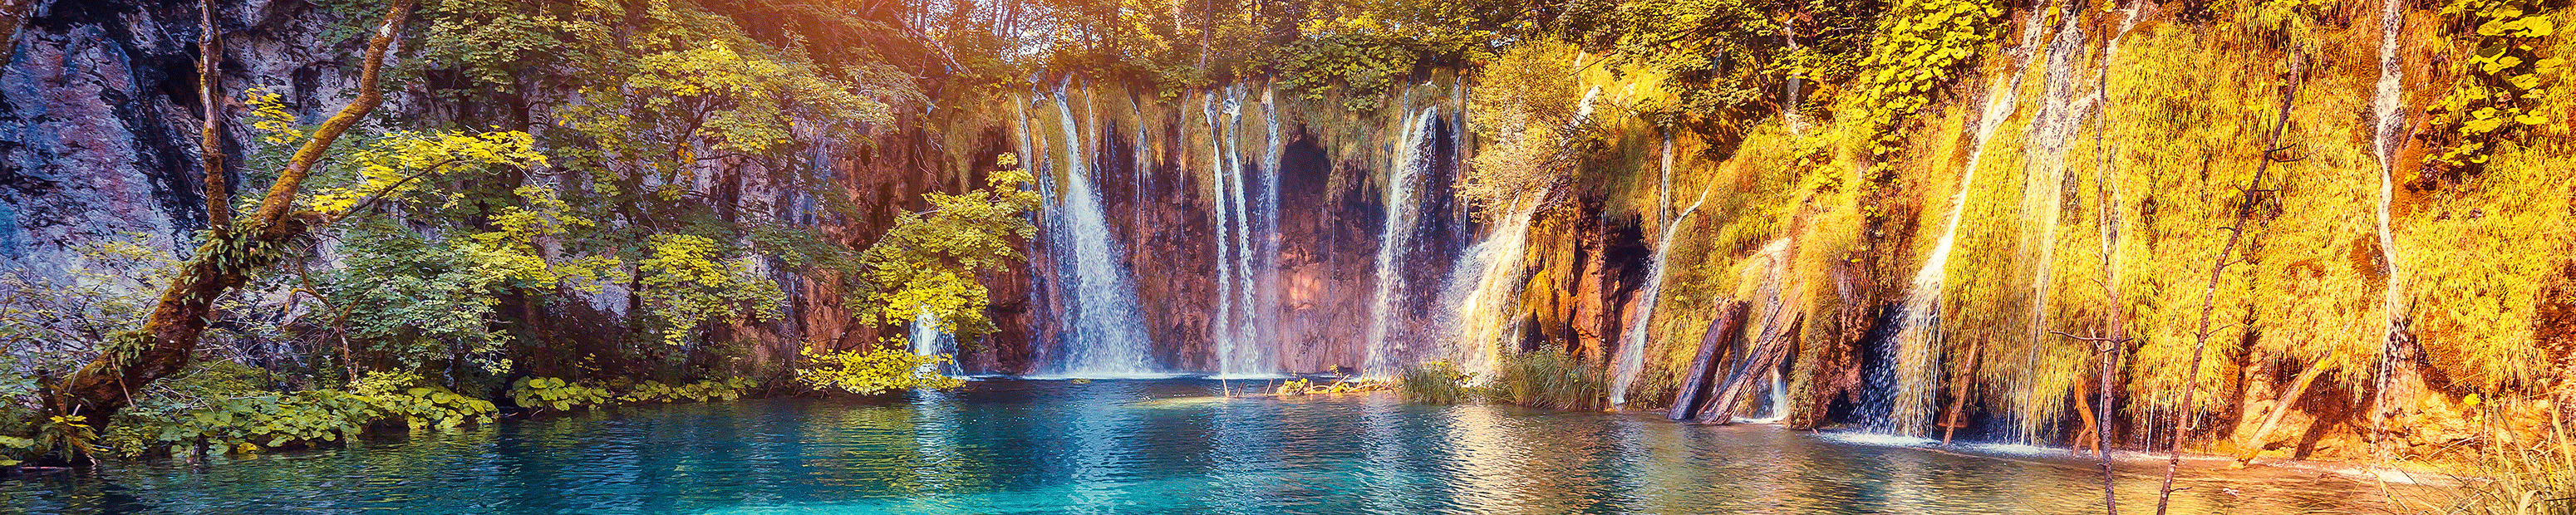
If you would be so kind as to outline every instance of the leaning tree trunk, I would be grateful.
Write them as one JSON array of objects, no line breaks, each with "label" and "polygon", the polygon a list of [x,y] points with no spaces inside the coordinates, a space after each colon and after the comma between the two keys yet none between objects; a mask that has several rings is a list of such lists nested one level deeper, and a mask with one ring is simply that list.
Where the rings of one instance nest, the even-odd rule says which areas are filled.
[{"label": "leaning tree trunk", "polygon": [[159,379],[180,372],[193,360],[200,337],[215,314],[214,303],[218,298],[244,283],[250,273],[277,260],[286,245],[331,218],[318,212],[292,210],[302,183],[336,140],[383,102],[378,76],[387,53],[414,4],[414,0],[394,0],[364,52],[358,97],[315,129],[307,141],[287,163],[254,212],[235,230],[218,227],[166,288],[142,329],[118,334],[109,341],[99,357],[55,386],[45,408],[53,415],[82,415],[99,424],[132,402],[132,393]]}]

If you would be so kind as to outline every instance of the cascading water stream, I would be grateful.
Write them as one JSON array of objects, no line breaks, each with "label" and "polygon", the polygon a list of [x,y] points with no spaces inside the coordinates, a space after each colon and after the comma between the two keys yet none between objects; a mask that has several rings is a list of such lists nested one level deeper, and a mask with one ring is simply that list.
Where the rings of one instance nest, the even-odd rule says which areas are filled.
[{"label": "cascading water stream", "polygon": [[1589,120],[1594,112],[1594,102],[1602,90],[1602,85],[1591,86],[1579,102],[1577,111],[1572,119],[1574,123],[1579,124]]},{"label": "cascading water stream", "polygon": [[[1653,317],[1660,300],[1661,288],[1666,277],[1667,257],[1678,230],[1684,225],[1679,221],[1695,213],[1707,199],[1709,190],[1704,187],[1697,200],[1687,208],[1665,220],[1653,255],[1649,263],[1649,270],[1645,285],[1639,292],[1640,307],[1624,333],[1614,368],[1614,375],[1609,396],[1612,407],[1624,405],[1626,399],[1625,395],[1642,370],[1644,349]],[[1663,152],[1665,156],[1663,177],[1669,181],[1669,158],[1672,151],[1671,141],[1668,137],[1664,142]],[[1587,102],[1583,111],[1590,111]],[[1663,188],[1669,191],[1669,182]]]},{"label": "cascading water stream", "polygon": [[1132,283],[1119,259],[1120,251],[1102,209],[1102,203],[1090,173],[1082,137],[1084,125],[1078,123],[1063,89],[1054,95],[1062,127],[1061,155],[1066,166],[1050,217],[1049,229],[1054,251],[1066,255],[1057,272],[1068,284],[1060,290],[1059,300],[1071,306],[1061,323],[1069,325],[1060,336],[1064,353],[1059,375],[1104,378],[1151,376],[1155,373]]},{"label": "cascading water stream", "polygon": [[953,359],[956,354],[955,340],[952,335],[942,329],[941,320],[928,309],[921,309],[911,324],[907,336],[912,352],[917,356],[950,356],[952,360],[942,364],[924,363],[915,370],[917,375],[941,375],[955,377],[964,375],[962,369]]},{"label": "cascading water stream", "polygon": [[1252,213],[1261,207],[1252,204],[1240,150],[1241,92],[1230,88],[1222,104],[1216,104],[1212,96],[1206,112],[1210,133],[1216,220],[1218,301],[1214,321],[1220,377],[1251,377],[1272,374],[1277,369],[1261,344],[1265,332],[1260,328],[1255,291],[1258,286],[1254,269],[1252,238],[1255,221],[1264,216]]},{"label": "cascading water stream", "polygon": [[1275,90],[1265,89],[1262,95],[1263,116],[1266,129],[1265,149],[1260,170],[1262,185],[1255,212],[1259,214],[1259,247],[1253,269],[1255,293],[1252,315],[1253,337],[1262,342],[1265,352],[1259,355],[1259,371],[1266,373],[1282,370],[1277,364],[1278,344],[1277,323],[1273,308],[1279,305],[1278,272],[1279,253],[1283,237],[1279,222],[1282,158],[1286,141],[1281,134]]},{"label": "cascading water stream", "polygon": [[[2385,408],[2380,404],[2388,391],[2395,361],[2391,359],[2398,343],[2401,317],[2405,310],[2401,271],[2394,243],[2391,207],[2396,162],[2395,154],[2405,137],[2402,90],[2403,72],[2400,61],[2399,34],[2402,28],[2402,2],[2398,0],[2383,0],[2381,8],[2381,44],[2379,60],[2380,73],[2377,81],[2373,104],[2375,118],[2374,153],[2381,168],[2378,199],[2375,207],[2377,240],[2384,268],[2383,315],[2381,322],[2381,356],[2378,374],[2380,384],[2372,403],[2372,434],[2379,434],[2383,429]],[[2374,442],[2374,453],[2381,451]]]},{"label": "cascading water stream", "polygon": [[1367,346],[1362,372],[1367,377],[1392,378],[1400,365],[1395,354],[1401,350],[1389,335],[1395,313],[1399,290],[1403,285],[1403,258],[1409,254],[1411,235],[1419,218],[1419,181],[1428,169],[1430,152],[1425,152],[1431,125],[1436,121],[1438,106],[1426,106],[1403,122],[1388,171],[1386,219],[1379,238],[1379,247],[1375,260],[1377,276],[1372,306],[1372,318],[1364,341]]},{"label": "cascading water stream", "polygon": [[1508,330],[1506,318],[1515,304],[1528,271],[1523,265],[1531,219],[1535,213],[1536,201],[1523,201],[1488,236],[1465,251],[1449,275],[1444,295],[1444,304],[1451,307],[1449,358],[1461,371],[1472,374],[1480,380],[1492,379],[1500,360],[1500,346]]},{"label": "cascading water stream", "polygon": [[[1942,362],[1938,328],[1946,269],[1977,169],[1987,143],[2016,108],[2022,73],[2016,70],[2006,75],[2015,79],[1990,87],[1957,191],[1950,200],[1942,232],[1918,273],[1913,277],[1900,309],[1902,313],[1893,345],[1886,346],[1886,365],[1893,368],[1893,384],[1882,389],[1892,393],[1880,419],[1870,424],[1872,430],[1891,435],[1912,437],[1927,434],[1940,387]],[[2045,32],[2045,24],[2034,23],[2025,29],[2020,47],[2026,49]]]},{"label": "cascading water stream", "polygon": [[1235,369],[1241,343],[1235,325],[1234,289],[1236,285],[1234,257],[1239,251],[1231,245],[1230,233],[1238,228],[1228,182],[1236,178],[1224,148],[1224,127],[1218,117],[1214,93],[1202,98],[1201,109],[1208,131],[1210,177],[1211,181],[1211,226],[1215,232],[1216,253],[1212,261],[1215,286],[1215,310],[1211,315],[1210,326],[1220,374]]},{"label": "cascading water stream", "polygon": [[2046,80],[2037,112],[2023,135],[2024,175],[2021,204],[2024,232],[2019,247],[2020,259],[2029,266],[2028,307],[2024,337],[2027,354],[2018,372],[2013,410],[2017,436],[2022,443],[2037,443],[2048,424],[2058,420],[2064,408],[2063,397],[2048,397],[2044,391],[2042,353],[2052,342],[2046,329],[2058,238],[2063,211],[2063,190],[2066,176],[2065,154],[2078,130],[2094,111],[2092,102],[2076,102],[2074,66],[2085,49],[2085,36],[2077,16],[2063,17],[2055,37],[2045,51],[2043,74]]}]

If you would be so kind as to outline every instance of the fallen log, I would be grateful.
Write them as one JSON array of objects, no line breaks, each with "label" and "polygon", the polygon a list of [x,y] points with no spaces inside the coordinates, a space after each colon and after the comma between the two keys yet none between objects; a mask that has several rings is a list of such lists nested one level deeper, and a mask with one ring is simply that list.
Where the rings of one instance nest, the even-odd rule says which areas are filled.
[{"label": "fallen log", "polygon": [[[1755,346],[1729,375],[1726,381],[1718,388],[1699,418],[1703,423],[1718,424],[1732,424],[1736,407],[1751,391],[1751,385],[1767,371],[1776,368],[1790,353],[1802,329],[1804,314],[1795,314],[1784,330],[1767,331],[1755,342]],[[1774,323],[1774,328],[1783,326]]]},{"label": "fallen log", "polygon": [[1713,373],[1719,368],[1721,351],[1731,339],[1730,335],[1740,332],[1750,304],[1742,301],[1730,301],[1723,304],[1719,315],[1712,320],[1700,343],[1699,348],[1673,404],[1667,411],[1669,420],[1686,422],[1697,420],[1697,412],[1707,399]]}]

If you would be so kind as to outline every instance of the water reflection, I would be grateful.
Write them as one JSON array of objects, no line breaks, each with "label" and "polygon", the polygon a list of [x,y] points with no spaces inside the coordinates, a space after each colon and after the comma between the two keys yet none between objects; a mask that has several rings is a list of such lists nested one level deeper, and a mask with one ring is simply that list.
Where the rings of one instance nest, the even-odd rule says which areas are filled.
[{"label": "water reflection", "polygon": [[[1686,427],[1639,415],[1545,411],[1493,405],[1415,406],[1383,396],[1225,399],[1210,382],[1176,381],[980,382],[963,391],[869,401],[788,399],[624,409],[508,423],[450,434],[372,439],[347,448],[224,460],[201,472],[167,464],[115,466],[89,473],[0,480],[0,513],[711,513],[1115,513],[1378,513],[1535,514],[1580,513],[2099,513],[2099,474],[2090,461],[2050,451],[1915,447],[1857,442],[1764,426]],[[2378,488],[2305,471],[2260,468],[2235,472],[2200,465],[2186,472],[2180,514],[2372,510]],[[2151,504],[2160,461],[2129,461],[2120,493],[2123,503]]]}]

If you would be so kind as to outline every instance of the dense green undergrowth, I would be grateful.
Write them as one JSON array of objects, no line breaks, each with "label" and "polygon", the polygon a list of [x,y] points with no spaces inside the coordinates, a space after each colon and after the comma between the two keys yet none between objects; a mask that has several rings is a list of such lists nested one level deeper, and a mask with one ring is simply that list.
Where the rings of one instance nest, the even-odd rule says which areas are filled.
[{"label": "dense green undergrowth", "polygon": [[1599,365],[1587,364],[1556,347],[1523,352],[1505,353],[1493,377],[1477,377],[1446,362],[1433,362],[1408,366],[1400,374],[1392,386],[1400,397],[1409,401],[1431,404],[1450,404],[1473,401],[1500,402],[1532,407],[1577,410],[1597,410],[1608,406],[1606,372]]}]

